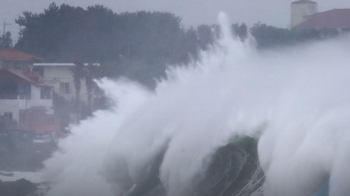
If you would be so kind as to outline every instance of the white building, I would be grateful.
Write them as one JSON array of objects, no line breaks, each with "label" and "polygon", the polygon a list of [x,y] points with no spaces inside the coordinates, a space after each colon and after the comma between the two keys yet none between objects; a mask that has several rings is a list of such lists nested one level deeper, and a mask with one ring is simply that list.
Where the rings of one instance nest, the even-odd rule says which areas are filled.
[{"label": "white building", "polygon": [[[64,98],[69,101],[74,101],[76,98],[76,91],[74,83],[74,79],[72,69],[76,65],[72,63],[33,63],[33,70],[42,73],[43,81],[53,87],[53,91]],[[87,92],[87,88],[83,79],[81,83],[80,97],[81,101],[87,103],[88,97]],[[94,66],[98,66],[101,64],[91,64]],[[83,64],[86,66],[89,64]]]},{"label": "white building", "polygon": [[337,32],[341,34],[348,35],[350,32],[350,9],[348,8],[335,9],[319,12],[318,11],[317,3],[309,0],[300,0],[292,3],[291,8],[292,29],[297,30],[315,29],[322,30],[330,30],[334,32]]},{"label": "white building", "polygon": [[299,24],[300,24],[307,20],[307,17],[314,14],[318,12],[318,5],[316,2],[308,0],[299,0],[291,3],[291,27],[293,28]]},{"label": "white building", "polygon": [[4,116],[7,121],[14,121],[18,123],[20,119],[19,110],[26,110],[32,107],[44,107],[47,113],[53,114],[52,91],[50,86],[40,81],[40,75],[32,72],[25,72],[20,70],[10,69],[0,69],[0,116]]}]

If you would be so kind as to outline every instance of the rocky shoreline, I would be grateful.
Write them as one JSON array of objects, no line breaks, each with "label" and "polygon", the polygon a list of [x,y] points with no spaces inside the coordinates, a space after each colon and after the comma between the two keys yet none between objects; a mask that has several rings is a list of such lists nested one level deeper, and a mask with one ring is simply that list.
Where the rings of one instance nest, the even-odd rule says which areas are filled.
[{"label": "rocky shoreline", "polygon": [[50,157],[57,148],[55,145],[34,143],[29,139],[16,134],[12,137],[9,137],[8,134],[1,134],[0,137],[0,196],[44,196],[48,186],[46,183],[42,183],[36,172],[43,168],[43,161]]}]

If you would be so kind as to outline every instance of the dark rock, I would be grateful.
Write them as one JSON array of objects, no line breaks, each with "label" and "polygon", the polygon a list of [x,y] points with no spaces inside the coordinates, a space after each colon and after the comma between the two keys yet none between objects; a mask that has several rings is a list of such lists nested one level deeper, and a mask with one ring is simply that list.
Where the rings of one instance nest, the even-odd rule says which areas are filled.
[{"label": "dark rock", "polygon": [[4,176],[11,177],[15,175],[12,173],[8,173],[0,172],[0,176]]},{"label": "dark rock", "polygon": [[37,187],[38,185],[31,182],[25,179],[21,179],[16,181],[2,182],[0,179],[0,196],[27,196],[30,194],[34,193],[37,189]]}]

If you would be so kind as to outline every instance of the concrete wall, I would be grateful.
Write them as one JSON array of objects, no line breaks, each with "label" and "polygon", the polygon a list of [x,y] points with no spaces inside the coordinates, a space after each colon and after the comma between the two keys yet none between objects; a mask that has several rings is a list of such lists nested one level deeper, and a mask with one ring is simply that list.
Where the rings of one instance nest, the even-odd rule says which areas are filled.
[{"label": "concrete wall", "polygon": [[306,20],[306,16],[311,15],[318,12],[318,4],[316,3],[305,3],[293,4],[292,2],[291,7],[291,26],[292,28]]},{"label": "concrete wall", "polygon": [[31,85],[31,100],[39,100],[41,98],[40,95],[40,88],[37,87],[33,85]]}]

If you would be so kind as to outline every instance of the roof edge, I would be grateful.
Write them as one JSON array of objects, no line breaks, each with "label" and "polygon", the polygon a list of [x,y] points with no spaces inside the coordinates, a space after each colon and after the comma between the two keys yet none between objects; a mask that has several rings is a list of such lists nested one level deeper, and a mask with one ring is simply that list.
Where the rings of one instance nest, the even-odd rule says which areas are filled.
[{"label": "roof edge", "polygon": [[317,2],[309,0],[297,0],[299,1],[295,1],[290,4],[319,4]]},{"label": "roof edge", "polygon": [[[33,66],[36,67],[56,67],[54,66],[61,67],[71,67],[76,65],[73,63],[33,63]],[[84,63],[84,66],[92,65],[93,66],[100,66],[100,63]]]}]

